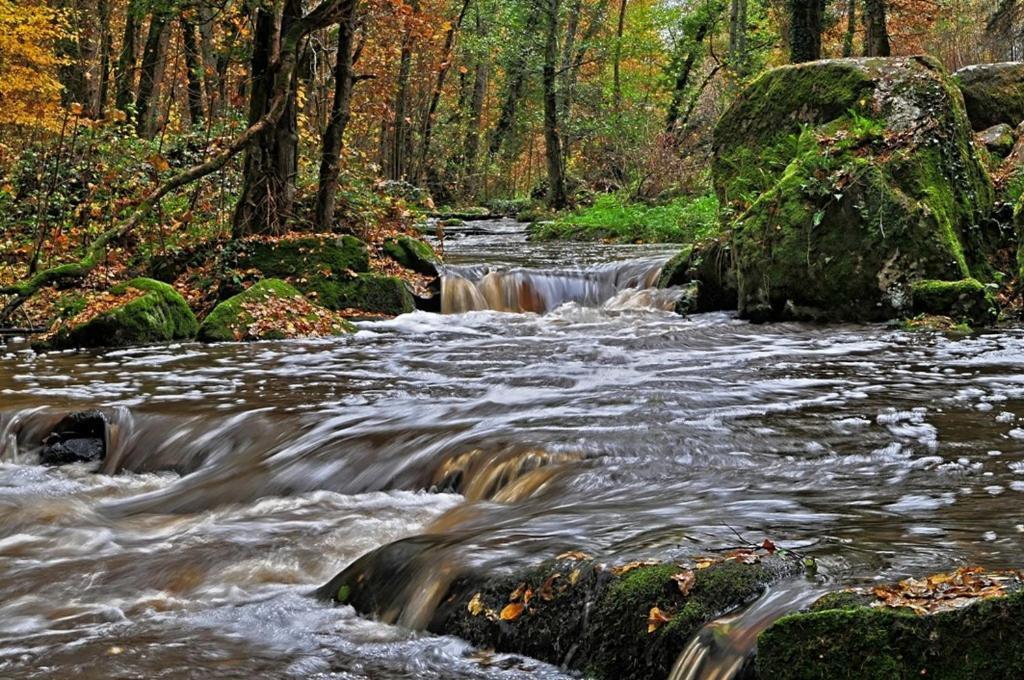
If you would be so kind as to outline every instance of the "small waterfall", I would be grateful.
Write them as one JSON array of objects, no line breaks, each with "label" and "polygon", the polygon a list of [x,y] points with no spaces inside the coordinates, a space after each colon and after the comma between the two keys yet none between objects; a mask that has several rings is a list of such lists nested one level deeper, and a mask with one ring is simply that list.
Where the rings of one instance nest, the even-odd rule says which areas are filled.
[{"label": "small waterfall", "polygon": [[[654,288],[666,257],[603,264],[581,269],[494,269],[484,266],[446,266],[442,276],[442,313],[452,314],[478,310],[492,310],[517,313],[530,312],[543,314],[569,302],[596,308],[614,299],[621,301],[621,295],[627,291],[636,292]],[[653,303],[659,308],[665,308],[660,299],[649,295],[635,298],[638,303]]]}]

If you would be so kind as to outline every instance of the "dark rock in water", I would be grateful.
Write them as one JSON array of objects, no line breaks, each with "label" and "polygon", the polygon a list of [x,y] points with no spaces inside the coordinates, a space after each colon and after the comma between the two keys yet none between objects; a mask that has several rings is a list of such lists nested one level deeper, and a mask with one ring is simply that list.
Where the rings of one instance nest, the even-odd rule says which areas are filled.
[{"label": "dark rock in water", "polygon": [[368,313],[395,316],[413,311],[415,307],[414,299],[404,282],[396,277],[367,273],[342,281],[323,279],[314,279],[302,285],[304,292],[319,304],[331,310],[360,310]]},{"label": "dark rock in water", "polygon": [[106,454],[106,420],[103,414],[97,411],[74,412],[60,421],[51,434],[44,439],[39,461],[45,465],[56,466],[79,462],[91,462],[103,460]]},{"label": "dark rock in water", "polygon": [[[927,678],[931,680],[999,680],[1024,677],[1024,591],[1008,587],[1011,575],[998,590],[1005,595],[956,599],[950,581],[936,582],[936,577],[914,581],[914,590],[927,595],[922,600],[913,596],[892,599],[892,588],[882,587],[878,591],[890,600],[884,603],[870,593],[840,592],[827,595],[805,611],[781,618],[759,636],[756,666],[759,677],[785,680],[887,678]],[[943,597],[953,606],[935,611],[931,607],[932,602],[941,605]],[[938,575],[942,579],[958,579],[955,575]],[[941,593],[933,600],[927,596],[928,592]]]},{"label": "dark rock in water", "polygon": [[1015,143],[1014,130],[1009,124],[1001,123],[976,133],[975,138],[990,154],[1000,159],[1005,158],[1013,149]]},{"label": "dark rock in water", "polygon": [[777,68],[763,74],[739,96],[717,124],[714,137],[714,182],[730,232],[738,287],[739,314],[754,320],[804,319],[870,321],[904,316],[911,311],[910,284],[919,279],[957,280],[973,277],[985,282],[993,278],[991,241],[981,230],[993,206],[993,186],[977,157],[961,95],[937,61],[924,57],[826,60]]},{"label": "dark rock in water", "polygon": [[802,569],[799,562],[777,556],[755,556],[751,553],[680,564],[636,562],[611,568],[580,552],[571,552],[534,566],[516,568],[502,573],[449,573],[447,580],[434,581],[426,590],[416,576],[451,571],[430,561],[437,537],[419,537],[390,544],[359,559],[318,591],[318,596],[353,606],[358,612],[389,622],[408,622],[407,602],[421,600],[425,592],[434,594],[439,605],[420,625],[437,634],[456,635],[482,647],[529,656],[580,671],[593,678],[628,679],[667,677],[680,653],[703,625],[724,613],[755,600],[772,582]]},{"label": "dark rock in water", "polygon": [[1024,62],[1005,62],[968,66],[955,72],[953,77],[962,92],[968,116],[974,129],[981,130],[1003,123],[1015,127],[1024,120]]}]

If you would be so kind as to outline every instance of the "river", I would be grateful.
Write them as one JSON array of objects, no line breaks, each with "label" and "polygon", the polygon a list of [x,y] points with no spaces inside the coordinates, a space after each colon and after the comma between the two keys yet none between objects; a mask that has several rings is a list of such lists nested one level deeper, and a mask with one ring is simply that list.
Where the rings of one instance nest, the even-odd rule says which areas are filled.
[{"label": "river", "polygon": [[[1014,329],[963,336],[904,332],[888,326],[751,325],[724,313],[678,317],[665,293],[628,289],[650,282],[672,247],[531,243],[520,225],[497,220],[450,230],[444,242],[451,281],[482,291],[460,314],[413,313],[388,321],[360,322],[358,334],[335,339],[204,346],[194,344],[37,355],[15,342],[0,351],[0,669],[4,678],[318,677],[331,678],[560,678],[559,670],[526,658],[473,651],[465,642],[359,618],[350,609],[317,603],[307,594],[364,552],[399,538],[423,534],[438,536],[437,571],[454,562],[504,567],[578,549],[610,560],[685,555],[765,537],[818,559],[818,575],[781,585],[748,615],[760,621],[797,606],[823,587],[869,583],[978,563],[991,568],[1024,566],[1024,333]],[[39,441],[64,413],[100,407],[112,422],[107,462],[99,475],[82,465],[47,469],[36,464]],[[491,304],[483,282],[505,290],[502,304]],[[478,309],[516,303],[541,314]]]}]

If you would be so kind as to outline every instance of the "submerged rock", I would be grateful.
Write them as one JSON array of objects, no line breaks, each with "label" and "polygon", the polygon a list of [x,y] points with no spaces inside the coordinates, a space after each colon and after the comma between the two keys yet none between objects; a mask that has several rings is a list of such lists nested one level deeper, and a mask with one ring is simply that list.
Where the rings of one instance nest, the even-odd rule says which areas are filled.
[{"label": "submerged rock", "polygon": [[899,587],[876,587],[875,593],[843,592],[826,595],[807,611],[782,617],[759,636],[756,666],[759,677],[783,680],[886,678],[928,678],[934,680],[995,680],[1024,677],[1024,628],[1019,624],[1024,614],[1024,592],[1020,588],[1019,574],[988,575],[962,569],[955,573],[902,582]]},{"label": "submerged rock", "polygon": [[56,466],[80,462],[92,462],[104,460],[106,453],[106,417],[98,411],[85,411],[71,413],[60,421],[43,441],[39,460],[43,465]]},{"label": "submerged rock", "polygon": [[386,255],[402,266],[418,273],[434,277],[438,275],[438,259],[432,248],[426,243],[406,235],[401,235],[395,238],[386,240],[383,245],[383,250]]},{"label": "submerged rock", "polygon": [[1005,62],[1003,63],[979,64],[965,67],[955,72],[953,76],[962,93],[968,116],[975,130],[982,130],[1001,123],[1014,127],[1024,121],[1024,62]]},{"label": "submerged rock", "polygon": [[978,226],[992,209],[993,189],[989,177],[973,152],[970,129],[959,93],[936,61],[926,57],[827,60],[772,69],[756,80],[725,113],[715,129],[714,182],[730,227],[741,315],[753,319],[881,320],[910,313],[910,284],[918,279],[959,280],[972,276],[985,280],[990,274],[990,246]]},{"label": "submerged rock", "polygon": [[[790,559],[747,552],[678,564],[635,562],[611,568],[582,553],[574,551],[531,567],[520,567],[504,573],[451,574],[426,590],[413,586],[416,576],[429,566],[431,537],[418,537],[391,544],[362,557],[318,591],[318,596],[353,606],[360,613],[391,622],[410,623],[402,599],[420,600],[430,595],[438,604],[428,618],[417,622],[434,633],[460,636],[476,645],[510,653],[518,653],[583,672],[587,677],[617,679],[667,677],[680,652],[705,623],[758,597],[774,581],[801,568]],[[435,574],[449,571],[435,566]]]},{"label": "submerged rock", "polygon": [[198,331],[198,340],[205,342],[271,340],[344,334],[355,330],[354,326],[331,311],[315,305],[305,298],[298,290],[280,279],[264,279],[243,292],[218,304],[204,320]]},{"label": "submerged rock", "polygon": [[195,338],[199,323],[184,298],[169,285],[152,279],[138,278],[112,288],[92,307],[87,307],[83,312],[64,322],[46,338],[36,345],[38,349],[52,349],[129,346]]}]

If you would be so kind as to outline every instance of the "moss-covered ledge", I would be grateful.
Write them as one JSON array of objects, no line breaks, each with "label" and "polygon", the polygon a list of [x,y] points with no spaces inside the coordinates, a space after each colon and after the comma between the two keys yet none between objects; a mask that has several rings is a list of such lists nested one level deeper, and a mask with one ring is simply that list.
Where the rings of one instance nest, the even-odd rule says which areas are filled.
[{"label": "moss-covered ledge", "polygon": [[[888,587],[876,588],[877,594],[845,591],[824,596],[807,611],[789,615],[778,620],[759,637],[756,666],[759,677],[786,680],[886,678],[928,678],[934,680],[997,680],[1024,677],[1024,597],[1019,578],[1010,576],[1001,588],[977,588],[978,596],[954,601],[946,608],[940,584],[934,578],[912,581],[906,595]],[[914,589],[925,591],[935,583],[936,600],[914,598]],[[956,575],[937,575],[944,580]]]},{"label": "moss-covered ledge", "polygon": [[[583,672],[586,677],[618,680],[667,677],[680,652],[703,625],[722,614],[755,600],[770,584],[803,568],[796,558],[739,551],[733,554],[693,559],[677,563],[637,562],[610,566],[580,552],[570,552],[536,565],[519,567],[500,573],[470,573],[457,576],[437,595],[439,604],[425,627],[433,633],[459,636],[478,646],[525,655]],[[357,560],[318,591],[320,597],[353,606],[357,612],[389,622],[401,620],[406,599],[418,599],[424,592],[416,580],[431,553],[429,537],[418,537],[389,544]]]}]

